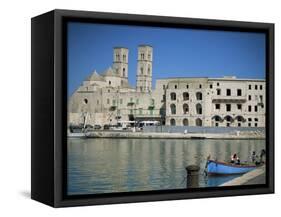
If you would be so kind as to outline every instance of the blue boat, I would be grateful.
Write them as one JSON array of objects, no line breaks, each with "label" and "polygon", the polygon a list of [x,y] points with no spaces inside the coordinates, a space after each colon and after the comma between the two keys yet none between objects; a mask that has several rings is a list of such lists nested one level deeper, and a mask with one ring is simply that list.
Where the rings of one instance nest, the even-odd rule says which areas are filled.
[{"label": "blue boat", "polygon": [[213,160],[208,160],[207,163],[207,171],[208,175],[228,175],[243,174],[253,170],[258,166],[255,165],[242,165],[244,164],[239,165],[231,163],[215,161]]}]

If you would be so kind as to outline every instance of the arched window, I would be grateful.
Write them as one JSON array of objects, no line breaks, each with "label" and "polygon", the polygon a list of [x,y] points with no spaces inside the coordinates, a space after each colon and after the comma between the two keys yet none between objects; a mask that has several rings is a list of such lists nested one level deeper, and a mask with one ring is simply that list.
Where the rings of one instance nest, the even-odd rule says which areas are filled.
[{"label": "arched window", "polygon": [[183,113],[186,114],[189,112],[189,108],[188,104],[184,103],[186,104],[183,104]]},{"label": "arched window", "polygon": [[176,105],[175,104],[171,104],[170,106],[171,114],[176,114]]},{"label": "arched window", "polygon": [[231,116],[227,115],[225,118],[226,121],[229,122],[233,122],[233,118]]},{"label": "arched window", "polygon": [[173,126],[177,125],[176,124],[176,123],[175,119],[171,119],[170,121],[170,125]]},{"label": "arched window", "polygon": [[109,85],[111,85],[111,81],[109,81]]},{"label": "arched window", "polygon": [[125,68],[123,68],[123,77],[126,77]]},{"label": "arched window", "polygon": [[126,55],[123,55],[123,62],[126,62]]},{"label": "arched window", "polygon": [[198,114],[202,114],[202,105],[198,103],[197,105],[196,103],[196,113]]},{"label": "arched window", "polygon": [[188,121],[189,120],[185,118],[184,120],[183,118],[183,126],[188,126],[189,125]]},{"label": "arched window", "polygon": [[172,92],[170,95],[171,99],[172,100],[176,100],[176,93]]},{"label": "arched window", "polygon": [[196,95],[196,99],[198,100],[202,100],[202,93],[201,92],[197,92]]},{"label": "arched window", "polygon": [[140,68],[140,73],[143,74],[143,67]]},{"label": "arched window", "polygon": [[85,98],[84,101],[85,104],[88,104],[88,99]]},{"label": "arched window", "polygon": [[196,126],[202,126],[202,120],[199,118],[197,118],[196,121]]},{"label": "arched window", "polygon": [[189,93],[188,92],[184,92],[183,95],[183,99],[184,101],[189,100]]}]

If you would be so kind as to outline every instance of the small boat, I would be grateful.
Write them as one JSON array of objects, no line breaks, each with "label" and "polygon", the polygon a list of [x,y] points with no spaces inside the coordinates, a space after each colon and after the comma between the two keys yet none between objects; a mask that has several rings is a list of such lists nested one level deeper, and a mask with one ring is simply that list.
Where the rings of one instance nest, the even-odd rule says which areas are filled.
[{"label": "small boat", "polygon": [[216,160],[209,160],[207,161],[206,170],[208,171],[206,171],[208,175],[228,175],[243,174],[253,170],[258,166],[254,165],[244,164],[239,164],[239,165],[231,163],[215,161]]}]

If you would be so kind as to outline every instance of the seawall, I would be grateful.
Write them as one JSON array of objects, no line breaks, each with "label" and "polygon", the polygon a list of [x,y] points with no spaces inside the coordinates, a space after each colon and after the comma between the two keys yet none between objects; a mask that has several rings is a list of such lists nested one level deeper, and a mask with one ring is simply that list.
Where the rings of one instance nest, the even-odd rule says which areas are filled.
[{"label": "seawall", "polygon": [[220,133],[169,133],[161,132],[163,133],[153,132],[135,132],[117,131],[119,132],[113,131],[94,131],[86,133],[86,137],[89,138],[140,138],[161,139],[236,139],[234,140],[241,139],[265,139],[265,136],[263,134],[249,133],[238,134]]}]

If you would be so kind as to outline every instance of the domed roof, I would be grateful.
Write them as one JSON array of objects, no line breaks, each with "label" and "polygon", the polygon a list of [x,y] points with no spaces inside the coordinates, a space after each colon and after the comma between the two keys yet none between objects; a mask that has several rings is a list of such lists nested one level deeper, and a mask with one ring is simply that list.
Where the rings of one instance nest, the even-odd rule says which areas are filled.
[{"label": "domed roof", "polygon": [[96,72],[96,70],[85,80],[90,81],[105,81],[105,79],[100,75]]},{"label": "domed roof", "polygon": [[111,76],[109,77],[115,76],[113,77],[118,77],[119,75],[115,73],[115,71],[110,67],[102,73],[102,76],[106,77],[107,76]]}]

